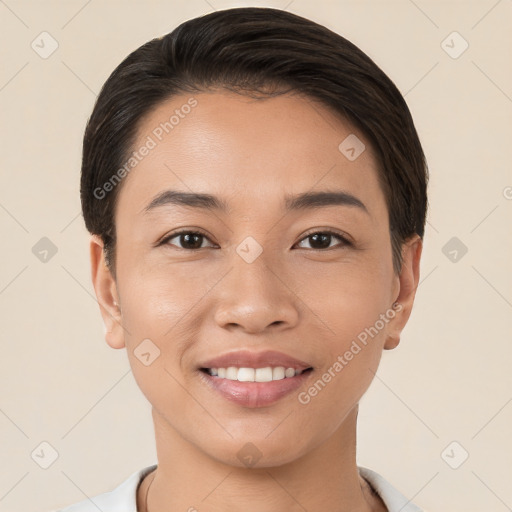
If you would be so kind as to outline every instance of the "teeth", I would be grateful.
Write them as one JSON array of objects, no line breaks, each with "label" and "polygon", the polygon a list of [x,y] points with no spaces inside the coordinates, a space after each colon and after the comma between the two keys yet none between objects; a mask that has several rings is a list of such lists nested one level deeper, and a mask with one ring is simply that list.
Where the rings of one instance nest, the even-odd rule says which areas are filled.
[{"label": "teeth", "polygon": [[301,374],[304,370],[295,370],[294,368],[274,367],[256,368],[258,369],[243,367],[239,368],[235,367],[230,367],[226,368],[212,368],[207,370],[210,375],[231,380],[237,380],[243,382],[269,382],[275,380],[281,380],[285,378],[290,378]]},{"label": "teeth", "polygon": [[284,367],[274,367],[272,371],[272,380],[280,380],[285,378],[285,374],[286,372]]},{"label": "teeth", "polygon": [[285,377],[287,377],[287,378],[295,376],[295,370],[292,368],[287,368],[285,372]]},{"label": "teeth", "polygon": [[236,367],[228,367],[226,370],[225,378],[231,380],[237,380],[238,370]]}]

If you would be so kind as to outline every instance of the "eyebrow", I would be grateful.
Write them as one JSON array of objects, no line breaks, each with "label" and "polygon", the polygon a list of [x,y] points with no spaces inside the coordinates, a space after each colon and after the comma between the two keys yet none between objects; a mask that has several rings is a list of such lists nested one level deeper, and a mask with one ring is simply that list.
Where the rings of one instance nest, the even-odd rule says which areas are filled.
[{"label": "eyebrow", "polygon": [[[307,192],[296,195],[286,195],[284,205],[285,211],[292,211],[322,208],[332,206],[343,206],[356,207],[369,214],[368,210],[362,201],[355,196],[345,191],[318,191],[314,192]],[[152,200],[143,210],[144,213],[148,212],[162,206],[171,205],[178,205],[210,211],[218,211],[226,213],[229,209],[228,204],[223,200],[210,194],[185,192],[172,190],[166,190],[155,196]]]}]

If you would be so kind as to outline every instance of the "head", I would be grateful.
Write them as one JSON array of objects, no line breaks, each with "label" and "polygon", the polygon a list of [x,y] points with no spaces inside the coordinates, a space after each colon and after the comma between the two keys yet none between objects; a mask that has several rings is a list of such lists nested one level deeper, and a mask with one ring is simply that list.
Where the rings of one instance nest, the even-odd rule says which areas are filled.
[{"label": "head", "polygon": [[[234,454],[245,440],[258,441],[270,465],[297,458],[330,436],[353,409],[370,384],[383,349],[395,348],[410,314],[417,285],[427,205],[427,165],[407,104],[393,83],[367,55],[343,37],[311,21],[285,11],[263,8],[239,8],[220,11],[185,22],[166,36],[148,42],[129,55],[112,73],[100,92],[84,136],[81,188],[83,215],[90,234],[93,281],[107,329],[107,342],[114,348],[126,347],[136,380],[163,423],[217,459],[239,464]],[[235,350],[279,350],[311,364],[311,385],[331,368],[331,379],[319,393],[284,398],[268,408],[244,408],[227,402],[205,386],[199,362]],[[147,367],[136,354],[144,339],[157,356]],[[290,408],[296,409],[295,419],[280,427],[269,439],[265,437]],[[354,354],[334,378],[332,367],[347,350]],[[204,407],[211,403],[217,411],[204,435]],[[192,199],[174,192],[204,195]],[[312,199],[293,197],[321,192]]]}]

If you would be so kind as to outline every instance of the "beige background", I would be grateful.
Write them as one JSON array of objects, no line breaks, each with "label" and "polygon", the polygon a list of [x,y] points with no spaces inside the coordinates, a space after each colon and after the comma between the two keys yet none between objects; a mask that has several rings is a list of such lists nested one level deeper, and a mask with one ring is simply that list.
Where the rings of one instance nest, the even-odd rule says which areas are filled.
[{"label": "beige background", "polygon": [[[0,511],[45,512],[112,489],[133,472],[156,461],[150,408],[131,375],[125,351],[110,349],[103,340],[103,326],[90,281],[87,234],[80,214],[79,173],[82,132],[98,91],[110,72],[127,54],[151,38],[165,34],[187,19],[219,9],[248,5],[278,7],[311,18],[344,35],[372,57],[405,95],[426,152],[431,174],[429,216],[416,305],[399,347],[384,354],[376,379],[360,404],[358,463],[380,472],[408,497],[433,512],[499,512],[512,509],[512,443],[510,434],[512,421],[512,314],[511,229],[512,211],[512,71],[510,66],[512,6],[511,0],[451,1],[406,0],[229,2],[224,0],[150,1],[79,0],[56,2],[1,0],[0,5],[0,105],[1,111],[0,222],[2,246],[0,270],[1,353],[0,360]],[[58,49],[44,60],[30,45],[45,30],[58,42]],[[48,237],[59,251],[45,263],[39,260],[31,250],[42,237]],[[60,456],[47,470],[40,467],[30,454],[51,452],[40,443],[48,441]],[[454,236],[469,249],[452,262],[451,246],[442,250]],[[455,30],[470,44],[467,50],[455,59],[464,42],[453,35],[441,44]],[[470,456],[457,470],[447,465],[460,462],[465,449]],[[455,440],[457,444],[441,454]]]}]

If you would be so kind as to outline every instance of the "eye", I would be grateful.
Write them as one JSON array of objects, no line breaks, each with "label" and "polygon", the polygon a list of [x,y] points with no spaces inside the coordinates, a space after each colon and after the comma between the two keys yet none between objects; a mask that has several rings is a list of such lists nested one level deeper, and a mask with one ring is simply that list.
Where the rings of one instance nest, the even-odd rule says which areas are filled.
[{"label": "eye", "polygon": [[341,246],[351,246],[353,245],[348,239],[341,235],[329,230],[324,231],[319,231],[311,233],[302,239],[299,244],[306,240],[311,239],[313,247],[310,247],[314,250],[320,250],[332,248],[330,244],[333,238],[335,238],[341,241]]},{"label": "eye", "polygon": [[[163,239],[158,245],[175,245],[174,243],[170,243],[173,239],[178,238],[180,244],[177,248],[185,250],[198,250],[204,248],[203,242],[210,239],[205,234],[199,231],[182,230],[172,234]],[[352,242],[343,236],[330,230],[312,232],[302,239],[299,244],[307,240],[311,240],[310,245],[312,250],[319,250],[330,249],[332,240],[334,238],[340,241],[342,246],[353,246]]]},{"label": "eye", "polygon": [[205,239],[209,240],[207,236],[203,233],[198,231],[194,231],[182,230],[183,231],[176,232],[163,239],[158,245],[163,245],[167,244],[172,245],[176,245],[169,242],[177,237],[182,246],[178,247],[179,249],[190,250],[196,250],[204,248],[202,243]]}]

